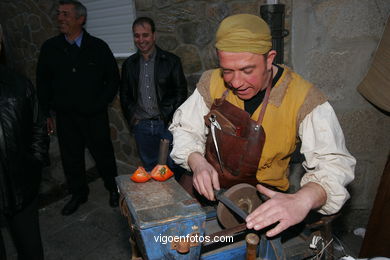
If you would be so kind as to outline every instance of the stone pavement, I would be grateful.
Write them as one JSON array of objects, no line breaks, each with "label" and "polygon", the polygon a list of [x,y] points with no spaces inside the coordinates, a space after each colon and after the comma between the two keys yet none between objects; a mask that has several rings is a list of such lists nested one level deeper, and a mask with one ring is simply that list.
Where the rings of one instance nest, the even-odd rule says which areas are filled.
[{"label": "stone pavement", "polygon": [[[45,254],[45,260],[114,260],[131,259],[131,249],[128,241],[129,237],[129,231],[127,219],[121,215],[119,208],[111,208],[108,203],[108,193],[105,189],[102,181],[100,178],[89,184],[90,190],[89,198],[87,203],[81,205],[75,213],[70,216],[63,216],[59,213],[63,207],[70,198],[70,195],[44,208],[40,209],[40,216],[41,232]],[[17,260],[16,253],[8,233],[5,229],[2,229],[6,245],[7,255],[7,260]],[[119,166],[119,174],[129,174],[131,171],[123,167]]]}]

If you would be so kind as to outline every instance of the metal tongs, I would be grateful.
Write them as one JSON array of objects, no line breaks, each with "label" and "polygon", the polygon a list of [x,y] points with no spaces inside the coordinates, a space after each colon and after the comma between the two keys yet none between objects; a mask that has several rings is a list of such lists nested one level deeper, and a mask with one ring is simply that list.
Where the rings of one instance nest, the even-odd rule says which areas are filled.
[{"label": "metal tongs", "polygon": [[211,123],[211,130],[213,141],[216,151],[218,160],[220,167],[221,172],[223,172],[222,162],[221,159],[218,146],[216,137],[215,132],[215,128],[221,130],[221,127],[217,120],[215,115],[211,115],[209,118],[209,119]]}]

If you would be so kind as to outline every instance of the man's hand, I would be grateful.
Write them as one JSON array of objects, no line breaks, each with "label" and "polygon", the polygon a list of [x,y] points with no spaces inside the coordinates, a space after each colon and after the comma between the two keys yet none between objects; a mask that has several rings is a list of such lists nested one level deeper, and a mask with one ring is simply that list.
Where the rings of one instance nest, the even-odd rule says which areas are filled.
[{"label": "man's hand", "polygon": [[214,189],[219,190],[220,189],[218,177],[218,173],[217,172],[212,165],[208,163],[206,159],[199,153],[195,152],[196,153],[191,153],[188,159],[188,163],[190,167],[193,172],[193,184],[195,188],[199,193],[205,197],[210,200],[214,200]]},{"label": "man's hand", "polygon": [[49,117],[47,119],[47,125],[48,135],[50,135],[54,134],[55,130],[56,130],[55,127],[56,129],[55,124],[53,118]]},{"label": "man's hand", "polygon": [[309,183],[304,186],[295,194],[287,194],[273,191],[259,184],[257,187],[258,191],[270,198],[262,204],[246,218],[247,226],[248,229],[252,229],[259,230],[278,222],[279,222],[276,226],[267,232],[266,235],[270,237],[277,235],[291,226],[301,222],[307,215],[311,209],[319,208],[321,206],[326,203],[326,194],[324,189],[319,185],[315,183]]}]

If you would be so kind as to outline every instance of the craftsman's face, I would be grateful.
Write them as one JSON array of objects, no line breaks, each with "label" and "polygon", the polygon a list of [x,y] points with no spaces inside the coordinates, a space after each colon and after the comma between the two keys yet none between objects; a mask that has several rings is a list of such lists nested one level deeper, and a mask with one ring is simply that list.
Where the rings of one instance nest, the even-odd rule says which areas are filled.
[{"label": "craftsman's face", "polygon": [[57,11],[57,18],[59,31],[64,34],[69,36],[79,32],[82,28],[83,24],[86,18],[82,16],[78,17],[72,4],[63,4],[65,5],[60,5]]},{"label": "craftsman's face", "polygon": [[143,55],[147,55],[151,54],[154,48],[155,44],[155,34],[152,30],[150,24],[146,23],[142,23],[144,24],[139,24],[134,26],[133,31],[133,35],[134,41],[136,46]]},{"label": "craftsman's face", "polygon": [[273,60],[276,52],[271,50],[267,55],[257,54],[246,52],[239,53],[222,51],[218,51],[218,56],[223,78],[228,87],[230,87],[239,98],[243,100],[247,100],[253,97],[261,90],[265,89],[268,83]]}]

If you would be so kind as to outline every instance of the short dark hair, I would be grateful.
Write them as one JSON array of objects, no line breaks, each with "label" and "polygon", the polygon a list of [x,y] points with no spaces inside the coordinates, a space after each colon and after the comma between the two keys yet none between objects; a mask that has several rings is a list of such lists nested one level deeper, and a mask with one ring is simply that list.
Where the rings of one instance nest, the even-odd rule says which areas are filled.
[{"label": "short dark hair", "polygon": [[151,18],[147,17],[140,17],[138,18],[133,22],[132,29],[134,32],[134,27],[137,25],[149,24],[153,33],[155,32],[155,26],[154,22]]},{"label": "short dark hair", "polygon": [[85,17],[86,20],[87,16],[87,10],[85,6],[83,4],[76,0],[60,0],[59,3],[59,5],[63,5],[68,4],[73,5],[73,6],[75,10],[76,16],[77,18],[81,17]]}]

